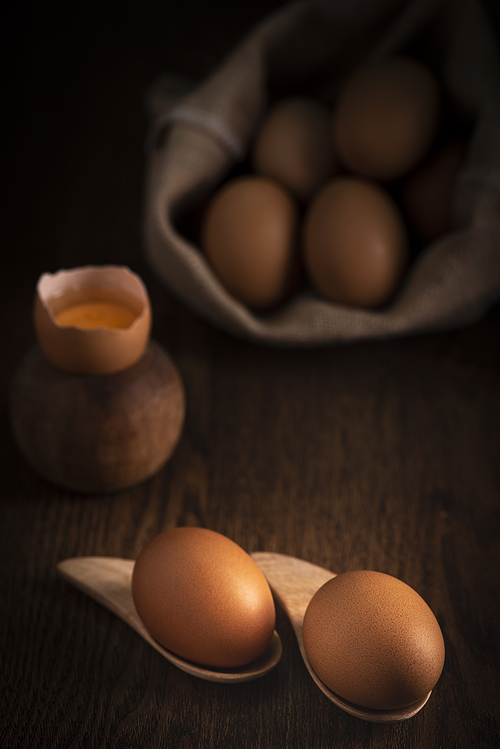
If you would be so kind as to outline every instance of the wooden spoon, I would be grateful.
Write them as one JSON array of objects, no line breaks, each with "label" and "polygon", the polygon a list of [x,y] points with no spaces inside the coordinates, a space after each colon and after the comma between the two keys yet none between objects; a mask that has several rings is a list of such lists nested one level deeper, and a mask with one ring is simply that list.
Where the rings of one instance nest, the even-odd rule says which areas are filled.
[{"label": "wooden spoon", "polygon": [[134,560],[102,557],[80,557],[63,560],[57,566],[58,572],[70,583],[107,608],[123,620],[164,657],[180,669],[192,675],[210,681],[232,683],[248,681],[261,677],[271,671],[279,662],[282,652],[281,640],[275,630],[270,644],[264,653],[249,664],[240,668],[216,670],[183,660],[161,646],[149,633],[139,617],[132,598],[131,583]]},{"label": "wooden spoon", "polygon": [[294,629],[303,660],[314,682],[327,697],[340,708],[357,717],[372,722],[387,722],[407,720],[419,712],[429,699],[431,692],[424,698],[413,705],[401,709],[386,711],[363,708],[347,701],[331,691],[315,674],[309,662],[304,645],[302,631],[305,611],[314,593],[325,583],[337,575],[328,570],[297,558],[277,553],[257,552],[250,554],[266,577],[277,600],[289,618]]}]

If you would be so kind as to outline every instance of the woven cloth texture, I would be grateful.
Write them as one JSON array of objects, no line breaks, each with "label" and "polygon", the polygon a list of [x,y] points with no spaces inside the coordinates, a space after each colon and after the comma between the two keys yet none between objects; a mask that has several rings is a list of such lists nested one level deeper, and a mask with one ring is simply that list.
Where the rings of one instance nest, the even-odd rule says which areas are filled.
[{"label": "woven cloth texture", "polygon": [[[420,332],[455,328],[479,319],[500,299],[500,70],[497,43],[482,6],[475,0],[340,0],[313,0],[290,3],[258,24],[204,81],[191,87],[172,77],[158,82],[150,95],[151,131],[148,141],[144,211],[144,244],[146,257],[167,289],[212,324],[239,337],[271,345],[313,346],[345,341],[404,336]],[[340,87],[358,67],[392,54],[417,49],[437,73],[453,109],[471,125],[471,135],[465,161],[455,183],[453,205],[455,230],[427,246],[416,256],[394,301],[383,310],[368,310],[333,304],[307,288],[273,314],[256,314],[232,297],[218,281],[201,249],[180,230],[182,216],[189,216],[244,157],[273,92],[307,92],[334,106]]]}]

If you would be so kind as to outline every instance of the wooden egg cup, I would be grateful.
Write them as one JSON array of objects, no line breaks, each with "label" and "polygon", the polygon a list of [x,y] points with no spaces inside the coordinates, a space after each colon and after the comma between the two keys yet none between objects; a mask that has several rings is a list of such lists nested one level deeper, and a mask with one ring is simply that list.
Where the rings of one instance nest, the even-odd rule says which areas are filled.
[{"label": "wooden egg cup", "polygon": [[105,375],[82,375],[70,374],[54,367],[44,357],[39,346],[34,346],[21,362],[12,382],[10,405],[11,424],[20,451],[34,470],[50,482],[73,491],[94,493],[115,491],[135,485],[155,474],[171,456],[180,438],[185,416],[185,395],[182,381],[176,366],[158,342],[149,341],[145,353],[136,364],[118,373]]}]

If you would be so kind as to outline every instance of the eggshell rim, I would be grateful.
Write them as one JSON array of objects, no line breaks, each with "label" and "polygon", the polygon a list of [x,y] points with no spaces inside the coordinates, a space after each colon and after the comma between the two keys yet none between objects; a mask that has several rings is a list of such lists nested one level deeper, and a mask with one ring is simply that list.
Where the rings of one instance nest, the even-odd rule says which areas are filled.
[{"label": "eggshell rim", "polygon": [[[36,294],[43,308],[54,326],[60,329],[72,329],[80,331],[84,331],[88,334],[103,330],[112,335],[122,335],[124,331],[132,331],[144,317],[151,314],[151,307],[148,293],[144,283],[140,277],[127,266],[111,265],[102,266],[92,265],[82,266],[71,269],[60,269],[54,273],[46,272],[40,275],[36,285]],[[90,276],[94,274],[107,277],[118,274],[131,283],[124,284],[110,284],[130,293],[142,303],[142,311],[136,315],[130,325],[125,328],[112,328],[105,325],[101,325],[94,328],[86,328],[74,324],[70,325],[63,325],[58,322],[48,301],[51,296],[46,287],[50,283],[51,291],[69,288],[68,280],[72,277]],[[140,291],[139,296],[132,291],[132,284]],[[82,288],[87,284],[81,284]]]}]

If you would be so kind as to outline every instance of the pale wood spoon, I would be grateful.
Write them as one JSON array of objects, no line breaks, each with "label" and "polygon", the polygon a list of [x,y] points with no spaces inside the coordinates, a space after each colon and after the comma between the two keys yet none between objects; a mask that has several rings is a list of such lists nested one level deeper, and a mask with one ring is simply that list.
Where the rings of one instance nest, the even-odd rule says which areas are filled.
[{"label": "pale wood spoon", "polygon": [[180,669],[192,675],[209,681],[231,683],[250,681],[269,673],[278,663],[282,654],[281,640],[275,630],[270,644],[264,653],[248,665],[236,669],[213,669],[183,660],[164,648],[150,635],[140,619],[132,599],[131,582],[134,560],[103,557],[77,557],[58,562],[57,570],[64,578],[77,588],[107,608],[123,620],[164,657]]},{"label": "pale wood spoon", "polygon": [[302,633],[304,615],[309,602],[316,591],[337,574],[306,561],[278,553],[254,552],[251,556],[264,574],[278,602],[288,616],[295,632],[302,657],[311,676],[318,687],[332,702],[345,711],[359,718],[373,722],[390,722],[407,720],[420,711],[429,699],[431,692],[420,701],[406,708],[388,711],[375,710],[361,707],[346,701],[331,691],[315,674],[308,660],[304,645]]}]

